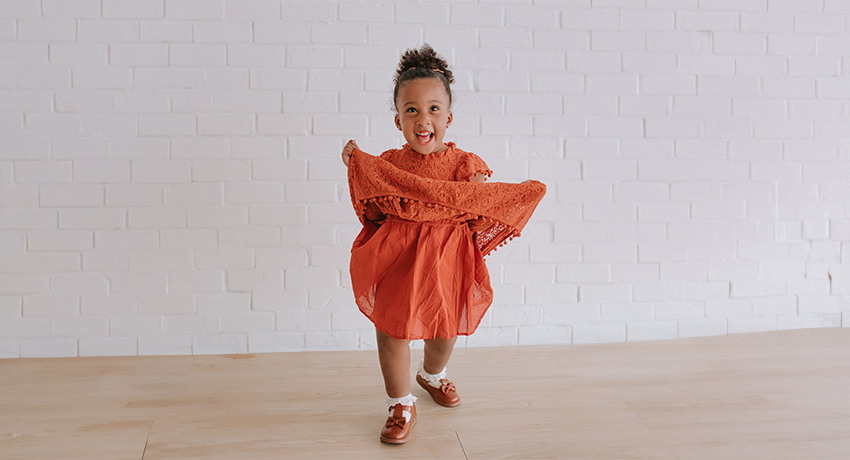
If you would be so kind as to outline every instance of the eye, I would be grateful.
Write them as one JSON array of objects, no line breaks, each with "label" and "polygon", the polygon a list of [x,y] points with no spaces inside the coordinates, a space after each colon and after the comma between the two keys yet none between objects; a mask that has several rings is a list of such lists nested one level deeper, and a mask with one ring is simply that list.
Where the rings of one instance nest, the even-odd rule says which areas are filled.
[{"label": "eye", "polygon": [[408,113],[416,113],[416,109],[412,107],[410,107],[405,111]]},{"label": "eye", "polygon": [[430,108],[431,111],[438,111],[440,110],[439,106],[437,106],[435,105]]}]

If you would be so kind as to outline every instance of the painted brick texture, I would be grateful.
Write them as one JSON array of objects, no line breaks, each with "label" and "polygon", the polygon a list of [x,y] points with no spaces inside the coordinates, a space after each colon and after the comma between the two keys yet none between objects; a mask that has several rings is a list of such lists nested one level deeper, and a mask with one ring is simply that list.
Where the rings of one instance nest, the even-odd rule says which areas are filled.
[{"label": "painted brick texture", "polygon": [[459,342],[464,346],[621,342],[799,328],[850,326],[850,17],[848,1],[714,0],[384,2],[257,0],[94,0],[82,1],[0,0],[0,357],[185,354],[374,349],[374,330],[355,307],[348,277],[348,250],[359,228],[349,201],[341,148],[350,137],[371,154],[402,145],[403,139],[392,124],[392,76],[401,52],[428,42],[447,58],[456,73],[454,123],[446,137],[487,160],[497,181],[543,180],[550,190],[521,237],[488,258],[497,299],[476,334]]}]

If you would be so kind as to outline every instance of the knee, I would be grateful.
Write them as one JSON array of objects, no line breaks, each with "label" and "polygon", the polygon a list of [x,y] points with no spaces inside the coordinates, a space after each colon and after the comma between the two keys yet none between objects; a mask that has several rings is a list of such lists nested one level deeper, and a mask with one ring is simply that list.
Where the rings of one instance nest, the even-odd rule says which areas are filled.
[{"label": "knee", "polygon": [[433,339],[424,339],[425,347],[437,349],[449,348],[453,348],[454,345],[458,337],[454,336],[456,337],[448,338],[437,337]]},{"label": "knee", "polygon": [[380,350],[392,351],[408,347],[409,341],[407,340],[396,339],[389,336],[379,331],[377,333],[377,345]]}]

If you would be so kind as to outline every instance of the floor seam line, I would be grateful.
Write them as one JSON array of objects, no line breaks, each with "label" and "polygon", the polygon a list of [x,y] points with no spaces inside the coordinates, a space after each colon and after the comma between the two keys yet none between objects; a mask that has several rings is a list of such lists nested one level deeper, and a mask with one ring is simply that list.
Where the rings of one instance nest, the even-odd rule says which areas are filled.
[{"label": "floor seam line", "polygon": [[145,460],[144,459],[146,453],[146,450],[149,440],[150,435],[152,431],[152,429],[158,416],[155,416],[153,421],[152,422],[147,435],[145,444],[143,450],[143,452],[141,460]]},{"label": "floor seam line", "polygon": [[184,377],[184,381],[182,385],[178,390],[175,396],[179,395],[185,388],[188,381],[189,374],[191,373],[191,369],[193,368],[194,364],[194,362],[193,362],[189,364],[187,371]]},{"label": "floor seam line", "polygon": [[650,427],[648,425],[645,420],[641,417],[639,413],[632,408],[628,403],[624,403],[627,407],[642,423],[651,433],[657,437],[672,456],[677,460],[681,460],[675,453],[659,435]]},{"label": "floor seam line", "polygon": [[458,431],[455,431],[455,433],[463,453],[465,459],[468,460],[468,457],[465,451],[465,449],[460,438]]}]

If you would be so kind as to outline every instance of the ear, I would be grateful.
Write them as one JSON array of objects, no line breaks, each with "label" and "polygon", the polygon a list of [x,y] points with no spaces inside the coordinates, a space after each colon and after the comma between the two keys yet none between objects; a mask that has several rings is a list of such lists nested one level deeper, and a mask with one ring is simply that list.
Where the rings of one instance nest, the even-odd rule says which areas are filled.
[{"label": "ear", "polygon": [[453,113],[450,111],[449,111],[447,120],[447,124],[446,128],[450,127],[452,123],[453,119]]},{"label": "ear", "polygon": [[396,114],[394,118],[394,121],[396,126],[399,131],[402,131],[401,123],[400,122],[400,118],[398,114]]}]

